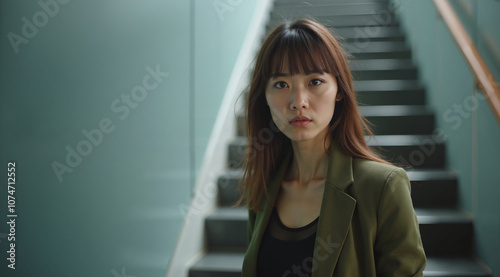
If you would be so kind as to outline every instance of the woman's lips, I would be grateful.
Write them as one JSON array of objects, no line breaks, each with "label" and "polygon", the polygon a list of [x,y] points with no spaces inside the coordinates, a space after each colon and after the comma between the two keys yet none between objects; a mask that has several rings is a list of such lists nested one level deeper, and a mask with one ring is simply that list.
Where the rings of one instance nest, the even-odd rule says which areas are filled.
[{"label": "woman's lips", "polygon": [[307,117],[302,115],[299,115],[295,117],[290,121],[290,124],[296,127],[302,127],[308,125],[308,124],[313,121],[311,119]]}]

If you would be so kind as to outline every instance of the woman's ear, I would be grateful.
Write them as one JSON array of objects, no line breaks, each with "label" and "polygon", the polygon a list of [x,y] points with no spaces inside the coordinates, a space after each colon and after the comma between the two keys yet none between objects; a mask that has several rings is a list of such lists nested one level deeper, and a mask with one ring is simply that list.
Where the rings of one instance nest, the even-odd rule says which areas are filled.
[{"label": "woman's ear", "polygon": [[339,93],[337,93],[335,101],[336,99],[337,102],[343,99],[343,95]]}]

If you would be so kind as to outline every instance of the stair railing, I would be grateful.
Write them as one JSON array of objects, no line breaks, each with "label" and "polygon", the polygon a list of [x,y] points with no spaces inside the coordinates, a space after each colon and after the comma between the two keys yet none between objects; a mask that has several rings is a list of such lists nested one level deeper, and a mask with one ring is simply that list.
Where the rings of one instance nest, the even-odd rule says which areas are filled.
[{"label": "stair railing", "polygon": [[485,94],[489,104],[493,111],[500,125],[500,89],[498,84],[479,52],[454,11],[448,0],[433,0],[436,7],[445,24],[450,31],[459,48],[466,60],[474,75],[478,88]]}]

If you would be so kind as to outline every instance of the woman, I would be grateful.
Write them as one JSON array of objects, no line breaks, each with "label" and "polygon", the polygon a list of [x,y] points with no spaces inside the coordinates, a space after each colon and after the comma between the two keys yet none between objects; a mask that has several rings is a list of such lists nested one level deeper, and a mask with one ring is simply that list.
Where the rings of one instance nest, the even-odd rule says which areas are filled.
[{"label": "woman", "polygon": [[364,119],[359,115],[350,72],[344,55],[336,40],[324,26],[311,20],[303,19],[280,25],[267,36],[257,58],[246,102],[248,147],[243,183],[244,191],[241,201],[245,201],[249,209],[248,232],[248,246],[241,275],[245,277],[310,276],[316,277],[335,276],[422,276],[426,261],[415,213],[412,206],[409,181],[405,171],[390,164],[379,157],[366,145],[364,131],[372,135]]}]

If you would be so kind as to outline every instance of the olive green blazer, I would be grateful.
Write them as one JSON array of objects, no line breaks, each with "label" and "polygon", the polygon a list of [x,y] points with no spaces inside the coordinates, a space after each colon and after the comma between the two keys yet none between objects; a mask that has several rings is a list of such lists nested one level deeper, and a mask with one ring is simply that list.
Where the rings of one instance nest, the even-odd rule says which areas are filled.
[{"label": "olive green blazer", "polygon": [[[313,259],[312,277],[336,276],[340,277],[401,276],[423,276],[423,271],[426,265],[426,259],[419,231],[419,227],[410,196],[410,183],[405,171],[400,168],[347,155],[332,143],[328,172],[325,183],[324,194],[318,224]],[[257,259],[259,248],[285,173],[291,159],[290,154],[268,186],[269,196],[262,204],[258,212],[249,211],[248,230],[248,247],[243,264],[242,277],[257,277]],[[312,270],[305,265],[296,265],[303,267],[303,273]]]}]

